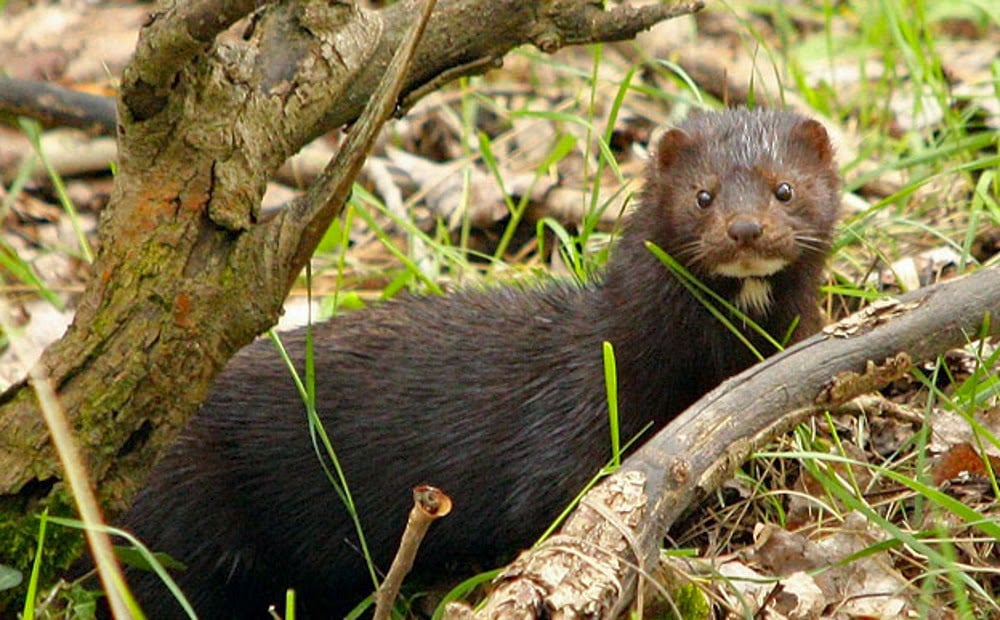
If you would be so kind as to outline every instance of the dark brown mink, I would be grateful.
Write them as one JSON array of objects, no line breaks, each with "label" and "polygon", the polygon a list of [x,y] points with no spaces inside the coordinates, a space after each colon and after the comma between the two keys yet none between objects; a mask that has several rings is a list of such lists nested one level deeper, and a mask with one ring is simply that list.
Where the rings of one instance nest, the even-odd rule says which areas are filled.
[{"label": "dark brown mink", "polygon": [[[433,526],[420,551],[410,582],[418,585],[497,566],[531,544],[611,456],[601,342],[612,342],[617,358],[621,436],[630,439],[647,425],[646,438],[724,379],[756,362],[754,355],[696,300],[643,244],[652,240],[779,340],[796,324],[793,341],[809,335],[823,324],[816,298],[839,204],[839,182],[827,134],[819,123],[789,112],[741,109],[697,114],[663,136],[648,167],[646,186],[602,275],[583,287],[557,281],[397,301],[314,326],[317,408],[345,472],[376,566],[385,571],[395,551],[410,508],[412,487],[425,483],[440,487],[453,498],[453,512]],[[286,587],[296,588],[300,617],[339,618],[373,590],[351,520],[315,455],[302,402],[285,366],[269,341],[259,341],[239,353],[219,376],[207,401],[153,472],[123,522],[155,550],[167,552],[189,567],[175,576],[201,618],[264,618],[269,604],[281,605]],[[181,609],[152,574],[129,572],[138,599],[152,619],[180,617]],[[302,371],[304,355],[304,329],[284,335],[283,342]],[[775,349],[749,330],[744,334],[765,356]]]}]

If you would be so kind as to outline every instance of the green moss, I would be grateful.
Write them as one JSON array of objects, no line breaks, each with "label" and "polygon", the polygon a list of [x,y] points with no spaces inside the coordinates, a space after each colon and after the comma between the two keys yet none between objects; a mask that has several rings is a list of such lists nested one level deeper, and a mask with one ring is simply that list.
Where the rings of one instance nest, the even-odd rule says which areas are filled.
[{"label": "green moss", "polygon": [[688,584],[677,589],[675,592],[678,608],[683,618],[696,619],[706,619],[711,617],[711,607],[704,591],[695,584]]},{"label": "green moss", "polygon": [[[691,583],[684,583],[670,589],[670,603],[661,600],[655,595],[643,611],[643,618],[658,620],[705,620],[711,617],[711,605],[704,591],[698,585]],[[674,578],[665,577],[669,581],[680,581]],[[635,611],[631,616],[635,618]]]},{"label": "green moss", "polygon": [[[26,514],[15,507],[5,506],[0,507],[0,563],[18,569],[24,576],[24,581],[18,587],[0,592],[0,617],[13,617],[23,607],[27,584],[38,543],[39,514],[48,506],[50,515],[75,518],[76,511],[72,501],[64,490],[58,489],[50,493],[48,497],[30,508]],[[81,531],[49,524],[43,549],[40,576],[40,591],[44,591],[61,577],[72,562],[79,557],[83,548],[83,537]]]}]

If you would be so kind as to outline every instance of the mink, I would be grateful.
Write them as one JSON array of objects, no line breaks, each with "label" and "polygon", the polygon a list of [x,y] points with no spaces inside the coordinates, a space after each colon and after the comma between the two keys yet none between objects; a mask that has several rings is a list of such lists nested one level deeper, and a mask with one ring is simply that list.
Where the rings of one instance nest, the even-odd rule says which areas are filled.
[{"label": "mink", "polygon": [[[828,136],[820,123],[786,111],[735,109],[698,113],[662,135],[647,168],[644,188],[603,271],[584,286],[556,280],[393,301],[313,326],[317,410],[344,470],[375,565],[386,571],[397,548],[417,484],[432,484],[452,497],[453,512],[434,524],[420,550],[410,580],[419,585],[492,567],[531,545],[611,456],[602,345],[610,341],[616,354],[621,437],[649,436],[723,380],[758,360],[645,246],[651,240],[777,339],[799,340],[822,327],[817,295],[839,207],[839,181]],[[288,370],[270,342],[258,341],[237,354],[217,379],[209,397],[152,473],[123,522],[154,550],[166,552],[188,566],[174,576],[202,618],[264,618],[271,603],[281,610],[286,588],[296,589],[299,617],[339,618],[374,590],[352,521],[315,454],[302,401]],[[129,570],[133,590],[151,619],[181,617],[181,609],[154,574]],[[283,334],[282,341],[302,373],[304,368],[305,330]],[[732,323],[765,356],[776,350],[734,314]]]}]

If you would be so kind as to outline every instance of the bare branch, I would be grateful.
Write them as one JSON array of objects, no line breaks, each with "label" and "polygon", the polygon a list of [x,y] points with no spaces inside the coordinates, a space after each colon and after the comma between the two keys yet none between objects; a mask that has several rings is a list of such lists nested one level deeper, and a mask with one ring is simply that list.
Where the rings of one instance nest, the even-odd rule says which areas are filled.
[{"label": "bare branch", "polygon": [[[671,423],[625,461],[621,469],[589,493],[560,536],[519,557],[498,579],[499,584],[479,617],[528,617],[531,610],[547,609],[552,617],[572,617],[572,611],[605,610],[601,617],[617,617],[631,601],[639,570],[654,567],[660,542],[672,522],[696,500],[719,485],[753,451],[797,423],[840,402],[879,387],[906,370],[910,360],[927,360],[978,338],[1000,334],[1000,324],[992,315],[1000,305],[1000,266],[994,266],[957,280],[920,290],[844,320],[827,333],[816,335],[724,382]],[[550,547],[564,546],[567,531],[584,540],[573,543],[576,549],[598,548],[602,551],[571,562],[563,572],[539,570],[538,557],[552,554]],[[645,485],[639,491],[631,490],[625,497],[641,496],[643,501],[630,503],[624,512],[611,499],[638,483]],[[455,608],[454,617],[470,617],[467,609]],[[592,524],[580,530],[577,520]]]},{"label": "bare branch", "polygon": [[373,620],[384,620],[390,617],[391,610],[405,577],[411,570],[419,547],[430,526],[435,520],[447,516],[452,508],[452,499],[441,490],[429,485],[421,485],[413,489],[414,505],[410,512],[398,551],[385,578],[376,593],[375,602],[376,608]]},{"label": "bare branch", "polygon": [[705,5],[702,0],[669,5],[653,4],[642,6],[622,5],[609,10],[602,9],[601,3],[582,4],[574,11],[567,11],[561,3],[548,11],[543,12],[544,17],[538,21],[538,29],[532,34],[532,42],[541,50],[550,53],[566,45],[571,45],[624,40],[633,38],[640,32],[648,29],[660,22],[682,15],[699,11]]}]

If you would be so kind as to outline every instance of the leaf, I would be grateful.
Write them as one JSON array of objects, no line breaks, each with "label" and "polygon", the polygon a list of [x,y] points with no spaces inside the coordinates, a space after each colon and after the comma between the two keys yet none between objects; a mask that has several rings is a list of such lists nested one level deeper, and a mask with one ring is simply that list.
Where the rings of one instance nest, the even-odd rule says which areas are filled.
[{"label": "leaf", "polygon": [[23,580],[23,574],[18,570],[6,565],[0,564],[0,591],[12,589],[19,586]]}]

